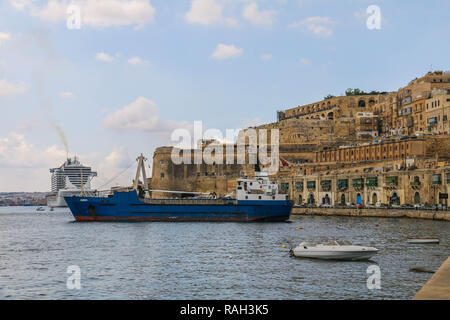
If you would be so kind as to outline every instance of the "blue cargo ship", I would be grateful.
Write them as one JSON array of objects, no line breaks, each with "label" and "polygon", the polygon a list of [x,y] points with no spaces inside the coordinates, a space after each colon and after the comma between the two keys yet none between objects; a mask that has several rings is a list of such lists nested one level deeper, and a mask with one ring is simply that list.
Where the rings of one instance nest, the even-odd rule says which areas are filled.
[{"label": "blue cargo ship", "polygon": [[[65,199],[76,221],[205,221],[216,221],[220,222],[231,221],[245,222],[256,221],[288,221],[294,203],[287,199],[286,195],[279,192],[277,184],[270,181],[267,174],[263,172],[255,172],[255,178],[239,178],[233,197],[217,198],[198,197],[177,199],[152,199],[149,195],[149,190],[146,183],[145,170],[143,164],[144,159],[142,155],[138,160],[138,171],[133,189],[124,191],[117,191],[105,197],[70,196]],[[138,185],[139,170],[142,169],[145,189]]]}]

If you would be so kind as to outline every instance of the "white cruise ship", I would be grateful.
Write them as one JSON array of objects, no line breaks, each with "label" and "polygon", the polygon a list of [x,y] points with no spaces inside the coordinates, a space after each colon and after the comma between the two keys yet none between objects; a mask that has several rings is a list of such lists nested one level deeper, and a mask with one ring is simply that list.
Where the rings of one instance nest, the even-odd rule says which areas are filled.
[{"label": "white cruise ship", "polygon": [[49,169],[52,174],[51,179],[51,188],[52,194],[47,197],[47,205],[50,207],[68,207],[64,197],[69,196],[78,195],[82,192],[87,195],[92,195],[96,191],[91,189],[91,182],[92,178],[97,176],[97,173],[92,171],[91,167],[83,166],[75,156],[73,159],[68,158],[64,164],[58,168]]}]

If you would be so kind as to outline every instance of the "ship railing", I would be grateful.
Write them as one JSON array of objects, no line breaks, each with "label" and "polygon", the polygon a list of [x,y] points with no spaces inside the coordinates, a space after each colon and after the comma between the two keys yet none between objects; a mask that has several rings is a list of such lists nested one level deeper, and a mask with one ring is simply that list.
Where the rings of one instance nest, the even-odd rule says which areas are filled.
[{"label": "ship railing", "polygon": [[111,195],[111,190],[97,190],[96,192],[96,196],[99,197],[109,197],[107,196]]},{"label": "ship railing", "polygon": [[167,205],[178,205],[176,204],[183,205],[234,205],[236,204],[236,200],[232,199],[140,199],[144,202],[152,204]]}]

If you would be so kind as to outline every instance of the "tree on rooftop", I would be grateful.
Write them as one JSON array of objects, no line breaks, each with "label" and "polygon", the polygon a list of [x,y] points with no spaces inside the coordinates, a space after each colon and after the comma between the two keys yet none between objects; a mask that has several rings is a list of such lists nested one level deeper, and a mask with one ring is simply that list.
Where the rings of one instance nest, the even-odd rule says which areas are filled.
[{"label": "tree on rooftop", "polygon": [[352,89],[353,88],[349,88],[345,91],[345,95],[348,96],[352,96],[369,95],[373,95],[382,94],[381,92],[375,91],[374,90],[368,93],[358,88]]}]

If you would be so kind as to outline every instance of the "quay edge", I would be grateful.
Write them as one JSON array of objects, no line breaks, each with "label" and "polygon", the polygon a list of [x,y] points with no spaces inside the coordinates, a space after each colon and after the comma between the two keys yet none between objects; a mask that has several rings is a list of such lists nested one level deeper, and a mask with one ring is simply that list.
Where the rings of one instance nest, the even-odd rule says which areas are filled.
[{"label": "quay edge", "polygon": [[366,209],[344,208],[306,208],[294,207],[292,210],[291,215],[310,215],[333,216],[369,217],[401,218],[405,218],[428,219],[433,220],[450,221],[450,211],[417,210],[411,209],[412,210],[404,209]]},{"label": "quay edge", "polygon": [[438,270],[430,279],[417,293],[413,300],[450,300],[450,256],[442,265]]}]

